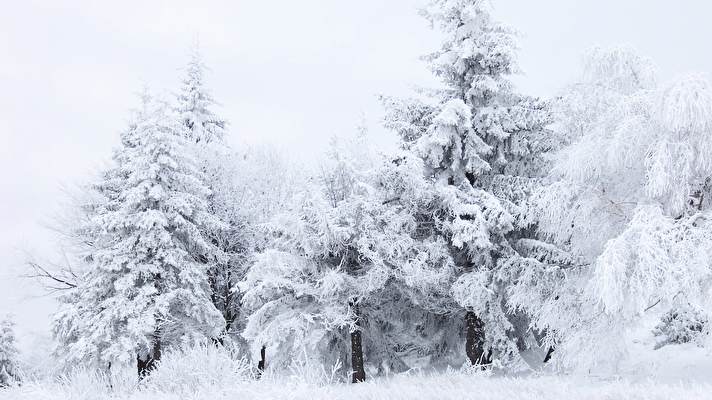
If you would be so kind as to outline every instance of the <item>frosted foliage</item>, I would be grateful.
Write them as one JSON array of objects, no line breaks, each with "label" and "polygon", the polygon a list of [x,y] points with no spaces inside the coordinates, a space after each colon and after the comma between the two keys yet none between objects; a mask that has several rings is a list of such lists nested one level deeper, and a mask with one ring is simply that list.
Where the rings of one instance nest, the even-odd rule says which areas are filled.
[{"label": "frosted foliage", "polygon": [[710,276],[707,265],[711,255],[712,235],[708,232],[709,226],[706,222],[698,220],[698,216],[676,221],[664,215],[658,206],[639,207],[623,233],[609,241],[596,262],[592,284],[595,293],[600,302],[601,308],[611,315],[626,316],[636,316],[656,301],[661,300],[669,302],[679,294],[696,303],[704,302]]},{"label": "frosted foliage", "polygon": [[[709,163],[711,108],[709,83],[697,76],[679,79],[659,89],[641,80],[644,71],[652,70],[645,60],[616,48],[607,53],[598,49],[588,64],[584,85],[600,85],[609,104],[600,108],[600,90],[563,98],[579,103],[565,107],[583,110],[591,118],[584,124],[571,124],[565,117],[559,127],[571,142],[557,157],[552,174],[553,182],[538,192],[536,199],[541,230],[562,246],[569,248],[591,264],[588,280],[567,279],[577,295],[566,299],[579,317],[569,321],[546,316],[542,319],[560,337],[559,358],[567,365],[584,368],[595,365],[615,368],[625,357],[631,339],[629,334],[645,320],[681,302],[690,303],[706,312],[709,306],[711,232],[709,199],[712,173]],[[592,353],[583,357],[582,348],[591,348]],[[606,352],[592,351],[603,346]]]},{"label": "frosted foliage", "polygon": [[409,148],[421,137],[425,134],[430,126],[435,115],[435,111],[436,105],[428,99],[414,98],[409,98],[403,99],[386,96],[380,96],[380,100],[386,109],[386,114],[383,121],[385,127],[394,131],[399,135],[402,140],[402,147]]},{"label": "frosted foliage", "polygon": [[322,175],[299,193],[287,212],[278,213],[265,227],[272,238],[268,248],[258,254],[253,265],[238,288],[243,294],[243,306],[252,311],[243,335],[252,345],[253,354],[257,354],[262,346],[267,346],[271,359],[270,366],[277,369],[290,367],[299,362],[316,362],[327,366],[340,360],[339,354],[345,354],[344,342],[346,333],[355,327],[358,316],[354,314],[353,307],[384,284],[385,272],[370,260],[359,256],[360,236],[355,222],[369,216],[349,201],[363,191],[350,159],[341,157],[339,144],[335,142],[332,147],[331,158],[332,164],[324,167]]},{"label": "frosted foliage", "polygon": [[[263,345],[267,346],[270,357],[270,368],[278,369],[290,367],[294,363],[305,358],[327,364],[321,357],[325,355],[328,342],[339,338],[339,329],[353,323],[353,317],[349,311],[348,303],[336,303],[333,298],[345,289],[346,281],[337,272],[319,271],[313,264],[309,264],[287,253],[268,250],[260,255],[243,282],[245,293],[243,299],[244,306],[255,311],[250,315],[243,336],[253,344],[253,357],[257,358],[260,349]],[[318,281],[321,287],[315,286]]]},{"label": "frosted foliage", "polygon": [[[588,110],[595,118],[585,129],[585,134],[581,137],[579,127],[565,124],[560,128],[571,134],[573,143],[560,153],[554,168],[554,174],[560,182],[542,191],[543,228],[563,243],[571,239],[582,246],[579,250],[588,257],[595,257],[608,239],[620,233],[633,214],[636,206],[649,200],[658,202],[670,215],[676,216],[696,207],[705,206],[699,201],[709,189],[710,170],[706,148],[710,145],[709,130],[702,129],[704,114],[690,111],[704,109],[704,93],[710,94],[707,84],[698,78],[679,80],[663,90],[641,89],[629,95],[618,94],[614,103],[605,110],[599,110],[595,92],[591,93],[591,104],[586,99],[578,106]],[[674,124],[662,121],[661,104],[683,111],[678,113]],[[687,124],[681,122],[680,118],[685,115],[691,118]],[[690,101],[687,107],[683,105],[685,99]],[[679,93],[692,91],[689,96]]]},{"label": "frosted foliage", "polygon": [[640,56],[632,49],[628,47],[616,47],[608,49],[597,47],[587,52],[584,59],[584,68],[580,80],[570,85],[561,93],[560,100],[556,102],[554,109],[562,136],[563,141],[572,141],[589,132],[596,123],[607,113],[615,110],[626,97],[650,90],[654,90],[657,85],[657,74],[656,69],[650,60]]},{"label": "frosted foliage", "polygon": [[660,97],[658,113],[662,128],[666,129],[681,136],[681,140],[686,136],[709,132],[712,128],[710,124],[712,109],[712,93],[709,82],[701,76],[693,76],[680,79],[665,89]]},{"label": "frosted foliage", "polygon": [[[657,143],[651,143],[646,163],[647,171],[647,194],[661,202],[673,213],[681,213],[687,206],[695,205],[702,210],[704,193],[709,190],[709,180],[712,175],[712,158],[709,153],[712,149],[712,91],[708,82],[697,76],[677,80],[658,94],[658,106],[657,113],[659,124],[654,138]],[[693,201],[690,196],[699,198]]]},{"label": "frosted foliage", "polygon": [[233,170],[230,174],[231,182],[225,184],[233,188],[228,195],[235,205],[235,209],[246,219],[255,224],[264,223],[284,209],[291,201],[297,193],[306,183],[306,179],[303,166],[290,159],[286,153],[266,146],[242,147],[238,152],[231,155],[221,164]]},{"label": "frosted foliage", "polygon": [[514,31],[494,19],[488,2],[475,0],[436,0],[429,3],[424,13],[432,25],[444,32],[441,49],[425,57],[433,71],[444,85],[434,90],[421,90],[416,98],[405,100],[383,99],[387,110],[385,123],[403,138],[403,147],[423,159],[426,179],[433,181],[433,199],[427,217],[433,224],[433,235],[441,239],[418,238],[421,245],[438,246],[437,255],[427,261],[434,265],[429,268],[418,267],[418,271],[430,271],[425,277],[435,282],[447,282],[450,288],[446,294],[452,302],[441,302],[440,308],[461,316],[466,311],[475,312],[485,325],[484,344],[503,364],[514,369],[526,367],[518,352],[528,347],[532,340],[524,314],[530,310],[522,305],[527,293],[535,289],[526,284],[517,285],[520,275],[534,273],[527,268],[544,270],[561,266],[548,259],[533,261],[525,248],[522,253],[512,244],[522,237],[532,237],[536,220],[529,199],[550,167],[549,153],[561,145],[561,139],[546,128],[551,119],[547,103],[518,93],[509,78],[519,71],[516,62],[516,39]]},{"label": "frosted foliage", "polygon": [[[387,159],[372,152],[364,136],[348,141],[335,141],[320,175],[298,196],[288,212],[278,215],[268,226],[272,240],[271,247],[260,254],[240,286],[244,294],[243,304],[252,311],[244,335],[251,342],[254,354],[266,344],[273,368],[283,368],[305,359],[329,367],[338,361],[344,366],[348,365],[348,332],[357,329],[363,332],[365,360],[374,373],[405,370],[407,366],[401,357],[407,355],[420,357],[446,354],[455,347],[450,343],[459,331],[440,332],[438,326],[427,323],[436,317],[430,312],[448,312],[454,306],[447,293],[453,277],[444,241],[431,235],[432,226],[420,225],[425,212],[437,213],[431,187],[423,177],[423,162],[407,153]],[[428,335],[440,335],[431,343],[426,343]],[[411,332],[415,324],[425,331]],[[428,238],[416,242],[415,237]]]},{"label": "frosted foliage", "polygon": [[453,296],[458,303],[477,314],[484,321],[486,328],[486,346],[497,351],[497,357],[509,368],[515,370],[526,369],[526,364],[520,359],[516,341],[512,340],[512,335],[514,328],[508,316],[508,311],[505,304],[505,292],[499,290],[499,284],[503,283],[494,277],[496,272],[482,270],[463,275],[456,281],[452,288]]},{"label": "frosted foliage", "polygon": [[123,145],[115,154],[116,167],[109,175],[112,189],[104,207],[96,212],[92,221],[98,233],[96,245],[90,259],[92,266],[81,280],[81,286],[62,297],[63,306],[54,321],[54,331],[60,343],[58,350],[67,361],[93,362],[104,367],[111,361],[125,363],[135,359],[137,354],[147,354],[157,341],[163,346],[178,346],[217,335],[222,330],[223,318],[211,303],[206,273],[208,265],[198,261],[201,255],[213,253],[214,246],[204,240],[200,228],[220,223],[206,212],[206,197],[210,195],[185,147],[182,128],[167,112],[164,104],[144,97],[144,107],[121,138]]},{"label": "frosted foliage", "polygon": [[426,57],[434,73],[441,78],[445,86],[439,93],[423,93],[428,97],[434,96],[438,101],[413,102],[409,105],[392,101],[385,103],[390,109],[401,110],[388,113],[387,123],[402,133],[407,144],[417,131],[407,126],[425,123],[430,126],[419,139],[424,155],[437,174],[442,169],[457,180],[465,173],[482,174],[492,170],[512,174],[532,174],[532,168],[540,167],[531,156],[547,149],[549,138],[541,132],[549,120],[545,103],[516,93],[508,77],[519,70],[516,65],[516,41],[513,31],[493,19],[487,1],[470,0],[448,1],[432,1],[425,11],[426,17],[446,35],[441,49]]},{"label": "frosted foliage", "polygon": [[445,168],[444,177],[464,177],[463,171],[467,172],[478,173],[489,170],[489,165],[479,156],[491,150],[471,129],[471,110],[460,100],[451,100],[443,106],[442,110],[434,119],[430,129],[418,142],[416,148],[428,165],[436,170]]},{"label": "frosted foliage", "polygon": [[[205,237],[217,247],[213,253],[206,256],[212,265],[208,272],[212,302],[225,318],[225,333],[219,338],[224,345],[227,339],[242,342],[240,335],[246,322],[247,313],[243,312],[241,304],[241,292],[233,290],[234,286],[243,279],[251,263],[254,254],[265,247],[267,239],[258,227],[288,203],[303,180],[298,166],[288,161],[284,155],[275,150],[264,147],[241,147],[238,152],[231,149],[213,133],[214,140],[201,140],[199,133],[205,128],[214,130],[224,126],[225,122],[204,107],[195,109],[192,113],[202,115],[201,120],[206,122],[202,128],[182,119],[190,141],[194,143],[190,146],[195,155],[206,186],[211,190],[207,200],[207,211],[223,223],[201,227]],[[198,76],[202,76],[202,65],[198,56],[194,56],[189,66],[189,71],[194,71]],[[209,95],[196,79],[191,87],[195,87],[197,97],[209,99]],[[180,95],[177,103],[182,104]],[[204,102],[206,108],[209,102]]]},{"label": "frosted foliage", "polygon": [[666,313],[661,318],[660,323],[652,330],[657,340],[656,349],[673,344],[681,344],[691,342],[701,346],[705,343],[705,337],[709,335],[709,317],[703,312],[692,307],[689,305],[679,305]]},{"label": "frosted foliage", "polygon": [[[441,46],[423,58],[440,83],[435,88],[417,90],[411,98],[380,97],[386,109],[384,125],[401,136],[400,148],[391,154],[379,154],[363,125],[353,138],[334,138],[323,162],[311,171],[271,148],[246,146],[234,151],[225,142],[227,122],[213,111],[217,106],[205,83],[206,68],[197,49],[193,50],[179,90],[170,106],[146,93],[108,167],[74,199],[75,207],[63,221],[77,268],[63,271],[69,278],[52,326],[57,342],[56,354],[70,367],[80,363],[94,369],[115,371],[165,350],[167,363],[141,387],[191,392],[172,375],[194,375],[201,361],[228,370],[219,380],[237,379],[249,386],[248,365],[265,354],[261,383],[288,372],[310,381],[323,372],[331,382],[348,375],[352,342],[361,341],[366,374],[378,376],[426,367],[458,367],[475,374],[496,369],[518,372],[540,365],[545,353],[556,367],[594,373],[620,371],[637,347],[662,352],[710,345],[709,324],[712,302],[712,85],[700,75],[687,76],[659,85],[654,64],[628,47],[595,48],[587,52],[580,77],[553,100],[545,101],[520,93],[511,79],[518,71],[516,32],[498,21],[488,0],[430,0],[422,14],[440,34]],[[12,324],[0,323],[0,386],[19,378]],[[209,386],[208,373],[192,383]],[[239,363],[230,359],[250,353]]]},{"label": "frosted foliage", "polygon": [[491,90],[496,92],[501,82],[486,76],[495,76],[499,74],[510,74],[517,71],[516,60],[516,43],[511,29],[495,22],[491,15],[491,8],[488,1],[478,0],[436,0],[429,3],[425,10],[425,15],[428,20],[447,35],[441,50],[430,55],[433,71],[453,87],[462,87],[457,78],[464,76],[474,79],[471,89],[483,91]]},{"label": "frosted foliage", "polygon": [[210,109],[215,106],[215,102],[205,85],[205,74],[206,68],[204,64],[198,46],[192,49],[180,90],[177,96],[177,104],[175,109],[186,128],[185,133],[187,138],[192,141],[206,143],[219,142],[224,139],[227,122]]},{"label": "frosted foliage", "polygon": [[19,357],[14,330],[14,324],[9,317],[0,320],[0,389],[4,387],[12,385],[20,381]]},{"label": "frosted foliage", "polygon": [[657,75],[656,69],[650,60],[640,56],[632,47],[623,46],[610,48],[596,47],[588,51],[585,58],[584,65],[583,83],[597,86],[626,95],[630,95],[641,89],[654,89],[656,85]]},{"label": "frosted foliage", "polygon": [[199,145],[202,157],[205,161],[207,181],[212,193],[209,199],[209,212],[225,222],[206,232],[211,241],[216,244],[220,251],[215,254],[215,264],[209,272],[213,301],[226,319],[226,333],[233,339],[241,340],[239,336],[246,322],[247,313],[242,311],[241,300],[241,292],[233,290],[234,286],[243,279],[253,260],[254,254],[264,249],[269,241],[260,226],[276,214],[283,211],[291,201],[304,180],[299,174],[299,166],[291,162],[282,154],[275,150],[264,147],[243,148],[237,152],[224,148]]}]

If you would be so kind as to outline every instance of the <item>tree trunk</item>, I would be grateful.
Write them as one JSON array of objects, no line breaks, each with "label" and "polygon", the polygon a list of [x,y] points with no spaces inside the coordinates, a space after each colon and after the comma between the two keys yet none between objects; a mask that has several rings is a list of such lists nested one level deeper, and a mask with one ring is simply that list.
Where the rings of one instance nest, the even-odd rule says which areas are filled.
[{"label": "tree trunk", "polygon": [[[214,345],[224,345],[224,338],[229,335],[236,316],[233,312],[232,308],[233,294],[231,289],[232,277],[229,269],[220,269],[214,268],[209,271],[208,278],[211,291],[211,300],[214,306],[220,311],[224,318],[225,322],[225,330],[217,337],[211,338]],[[202,263],[208,260],[201,256]],[[217,242],[213,241],[213,244],[217,245]]]},{"label": "tree trunk", "polygon": [[553,346],[549,348],[543,361],[543,363],[547,363],[551,359],[552,355],[554,352],[554,348]]},{"label": "tree trunk", "polygon": [[366,379],[363,360],[362,341],[362,335],[361,331],[359,306],[355,302],[351,302],[351,306],[353,309],[356,316],[356,328],[351,333],[351,353],[352,375],[352,383],[364,382]]},{"label": "tree trunk", "polygon": [[152,350],[146,356],[137,355],[137,368],[138,376],[140,380],[144,378],[150,374],[152,370],[156,368],[157,364],[160,360],[161,356],[161,345],[159,339],[155,339],[154,344]]},{"label": "tree trunk", "polygon": [[466,354],[472,366],[479,365],[491,364],[490,353],[489,351],[486,355],[484,348],[485,341],[484,322],[474,313],[469,311],[465,313],[466,333]]},{"label": "tree trunk", "polygon": [[261,377],[261,376],[265,369],[266,365],[266,357],[265,359],[266,353],[266,346],[262,346],[260,352],[260,361],[258,361],[258,370],[257,374],[258,378]]}]

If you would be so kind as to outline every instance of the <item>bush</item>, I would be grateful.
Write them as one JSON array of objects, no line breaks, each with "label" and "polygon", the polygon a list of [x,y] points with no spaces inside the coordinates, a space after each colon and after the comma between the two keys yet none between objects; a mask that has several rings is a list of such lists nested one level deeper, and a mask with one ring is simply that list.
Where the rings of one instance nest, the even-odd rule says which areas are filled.
[{"label": "bush", "polygon": [[0,321],[0,387],[12,386],[20,381],[20,375],[18,359],[18,351],[16,345],[14,330],[14,322],[8,317]]},{"label": "bush", "polygon": [[658,340],[655,348],[657,349],[670,344],[679,344],[692,342],[701,344],[703,338],[707,335],[708,319],[703,313],[689,306],[674,308],[661,317],[660,323],[653,329],[653,333]]},{"label": "bush", "polygon": [[239,356],[238,351],[212,345],[202,345],[187,350],[167,352],[163,355],[158,367],[143,381],[141,386],[147,390],[154,390],[159,392],[176,393],[194,393],[198,388],[227,387],[239,382],[253,379],[255,371],[246,359]]}]

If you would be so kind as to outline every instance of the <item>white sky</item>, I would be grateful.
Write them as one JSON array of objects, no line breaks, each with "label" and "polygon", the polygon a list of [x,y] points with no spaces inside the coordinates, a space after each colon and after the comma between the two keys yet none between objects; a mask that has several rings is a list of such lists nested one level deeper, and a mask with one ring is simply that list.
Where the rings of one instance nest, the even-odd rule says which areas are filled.
[{"label": "white sky", "polygon": [[[61,186],[79,182],[109,157],[127,117],[127,110],[136,104],[134,94],[145,82],[154,88],[170,90],[177,87],[189,44],[198,33],[211,72],[208,78],[216,99],[223,104],[221,112],[231,121],[231,144],[271,142],[309,159],[321,151],[330,136],[350,134],[365,111],[374,140],[387,144],[393,139],[377,125],[381,112],[374,94],[406,94],[411,84],[428,84],[432,78],[417,58],[437,46],[437,38],[416,11],[426,0],[316,0],[150,1],[0,0],[0,215],[0,314],[15,313],[23,348],[29,348],[35,334],[46,335],[53,304],[50,299],[35,297],[40,292],[28,281],[19,279],[25,250],[47,257],[55,246],[51,234],[41,225],[49,221],[61,200]],[[688,71],[711,72],[712,3],[704,0],[496,0],[497,16],[523,32],[520,64],[527,74],[517,79],[523,91],[548,97],[576,75],[581,52],[594,45],[631,44],[658,63],[663,80]]]}]

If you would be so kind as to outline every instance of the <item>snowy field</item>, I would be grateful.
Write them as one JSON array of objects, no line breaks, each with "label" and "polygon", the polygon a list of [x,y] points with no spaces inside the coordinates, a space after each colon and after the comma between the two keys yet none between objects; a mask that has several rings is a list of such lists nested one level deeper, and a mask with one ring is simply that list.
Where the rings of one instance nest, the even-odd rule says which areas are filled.
[{"label": "snowy field", "polygon": [[79,372],[60,378],[44,378],[31,380],[22,386],[0,391],[0,399],[5,400],[131,400],[276,399],[329,399],[382,399],[395,400],[402,399],[563,400],[626,400],[630,399],[661,400],[674,399],[678,400],[711,399],[712,387],[709,371],[712,371],[712,359],[705,350],[693,345],[681,345],[654,352],[636,352],[633,357],[638,361],[621,364],[620,375],[607,374],[589,375],[530,373],[520,377],[506,377],[481,373],[474,375],[456,371],[437,373],[412,372],[383,378],[369,378],[367,382],[358,384],[340,383],[336,375],[322,369],[301,367],[292,370],[290,375],[268,376],[256,381],[247,363],[232,358],[224,352],[213,349],[193,350],[187,353],[166,355],[161,366],[145,381],[137,385],[134,371],[129,369],[109,379],[95,373]]},{"label": "snowy field", "polygon": [[326,399],[330,400],[341,399],[434,399],[541,400],[634,399],[659,400],[676,399],[711,399],[712,385],[705,383],[686,383],[632,382],[628,380],[598,380],[593,378],[545,377],[515,378],[478,377],[459,374],[445,374],[428,376],[416,375],[379,379],[356,385],[348,384],[316,385],[296,382],[258,381],[240,381],[228,386],[217,386],[185,387],[179,392],[166,392],[149,386],[142,388],[127,388],[112,392],[101,386],[93,386],[99,382],[89,379],[72,384],[62,383],[46,386],[32,384],[0,394],[3,399],[18,400],[70,399],[74,400],[125,399],[147,400],[180,399]]}]

